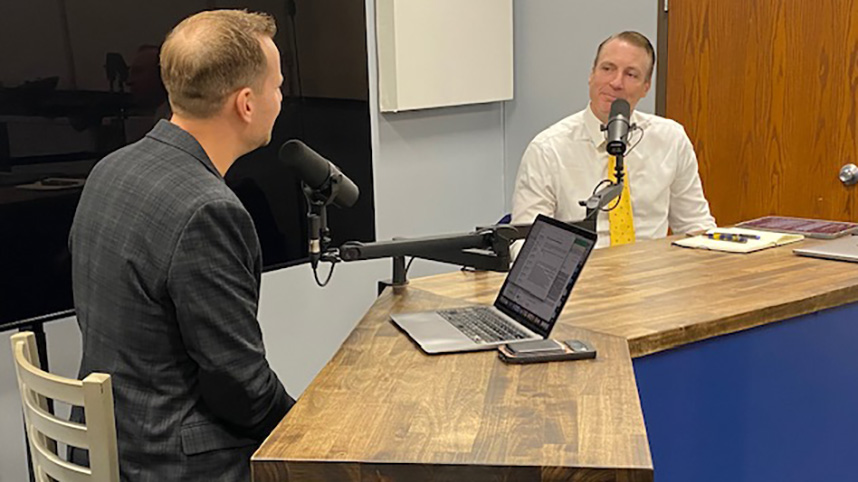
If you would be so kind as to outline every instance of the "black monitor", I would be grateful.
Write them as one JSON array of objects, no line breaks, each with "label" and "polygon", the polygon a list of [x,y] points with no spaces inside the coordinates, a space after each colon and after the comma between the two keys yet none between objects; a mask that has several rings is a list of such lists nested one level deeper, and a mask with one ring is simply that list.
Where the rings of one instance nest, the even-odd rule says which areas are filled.
[{"label": "black monitor", "polygon": [[335,236],[334,246],[348,240],[375,240],[364,2],[346,2],[335,12],[312,0],[188,1],[36,1],[4,2],[0,6],[0,328],[23,320],[68,313],[73,309],[67,239],[77,202],[89,171],[107,153],[141,138],[160,118],[169,118],[169,107],[158,70],[158,49],[169,29],[189,14],[208,8],[241,8],[273,14],[279,27],[275,40],[282,54],[285,80],[283,110],[274,128],[272,144],[238,159],[225,178],[253,216],[262,247],[265,271],[301,263],[307,260],[306,205],[297,179],[277,161],[277,150],[284,141],[297,137],[338,165],[361,188],[361,200],[347,211],[329,209],[329,224]]}]

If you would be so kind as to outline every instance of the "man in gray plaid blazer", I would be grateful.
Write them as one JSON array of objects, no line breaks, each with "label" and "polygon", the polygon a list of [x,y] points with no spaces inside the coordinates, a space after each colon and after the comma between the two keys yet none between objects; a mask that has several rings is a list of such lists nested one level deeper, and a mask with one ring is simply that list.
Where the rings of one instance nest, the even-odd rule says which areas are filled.
[{"label": "man in gray plaid blazer", "polygon": [[174,115],[169,122],[163,120],[143,139],[109,155],[96,165],[86,182],[70,235],[75,306],[83,340],[82,377],[93,371],[110,373],[113,381],[121,479],[141,481],[195,480],[249,480],[249,456],[294,403],[266,361],[257,314],[261,267],[260,247],[251,217],[222,178],[237,157],[270,142],[271,130],[280,109],[282,80],[279,53],[272,39],[276,28],[270,16],[239,11],[211,11],[189,17],[174,28],[161,49],[161,71]]}]

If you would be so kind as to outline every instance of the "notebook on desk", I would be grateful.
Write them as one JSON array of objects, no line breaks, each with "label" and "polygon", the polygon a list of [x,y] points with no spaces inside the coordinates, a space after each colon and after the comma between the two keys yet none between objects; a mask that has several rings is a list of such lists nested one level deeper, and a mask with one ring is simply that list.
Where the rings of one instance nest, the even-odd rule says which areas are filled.
[{"label": "notebook on desk", "polygon": [[391,319],[417,343],[423,351],[430,354],[487,350],[509,342],[547,338],[554,326],[596,242],[596,233],[540,215],[533,224],[524,244],[492,306],[478,306],[425,312],[392,314]]},{"label": "notebook on desk", "polygon": [[804,236],[796,234],[780,233],[739,228],[715,228],[707,231],[703,234],[674,241],[673,244],[682,247],[741,253],[748,253],[795,242],[803,240]]}]

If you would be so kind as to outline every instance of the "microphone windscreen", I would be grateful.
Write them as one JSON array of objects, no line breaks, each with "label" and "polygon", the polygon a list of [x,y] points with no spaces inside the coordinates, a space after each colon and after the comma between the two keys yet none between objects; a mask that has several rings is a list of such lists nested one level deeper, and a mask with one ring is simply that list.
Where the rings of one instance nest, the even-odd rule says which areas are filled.
[{"label": "microphone windscreen", "polygon": [[613,101],[611,105],[610,117],[613,118],[617,116],[617,115],[621,115],[628,119],[630,115],[630,105],[627,100],[619,98]]},{"label": "microphone windscreen", "polygon": [[301,141],[292,139],[283,144],[279,152],[279,158],[288,167],[295,170],[302,181],[310,187],[314,189],[318,188],[324,184],[330,175],[330,163],[324,158]]}]

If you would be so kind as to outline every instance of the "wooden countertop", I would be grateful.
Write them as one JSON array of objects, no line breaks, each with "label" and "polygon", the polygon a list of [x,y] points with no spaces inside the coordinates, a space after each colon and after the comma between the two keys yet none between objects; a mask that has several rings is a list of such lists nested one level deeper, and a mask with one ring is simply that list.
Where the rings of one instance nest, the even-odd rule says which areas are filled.
[{"label": "wooden countertop", "polygon": [[[841,305],[858,301],[858,264],[802,257],[792,254],[795,244],[744,254],[727,253],[683,248],[669,245],[674,237],[593,251],[551,337],[563,339],[571,326],[627,338],[632,357],[638,357],[694,342]],[[504,273],[476,272],[455,272],[411,281],[408,289],[419,289],[471,303],[492,303],[505,277]],[[816,240],[806,240],[801,243],[821,242]]]},{"label": "wooden countertop", "polygon": [[[404,480],[535,480],[652,481],[652,463],[626,339],[568,326],[563,328],[564,335],[590,340],[599,352],[596,360],[518,366],[501,363],[495,351],[435,356],[426,355],[389,321],[390,312],[432,309],[460,305],[464,302],[413,289],[393,293],[389,288],[374,304],[336,354],[299,399],[297,404],[252,457],[253,481],[322,480]],[[476,275],[478,285],[485,276]]]},{"label": "wooden countertop", "polygon": [[258,482],[281,480],[544,480],[652,481],[652,462],[630,359],[698,341],[858,301],[858,265],[794,256],[791,245],[743,255],[672,247],[667,239],[595,251],[589,260],[551,337],[582,338],[593,342],[599,353],[597,360],[517,366],[502,364],[494,352],[427,356],[389,321],[389,313],[492,302],[506,274],[457,272],[414,280],[407,289],[382,294],[340,349],[252,459],[253,478]]}]

